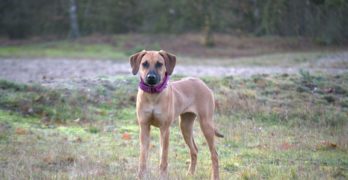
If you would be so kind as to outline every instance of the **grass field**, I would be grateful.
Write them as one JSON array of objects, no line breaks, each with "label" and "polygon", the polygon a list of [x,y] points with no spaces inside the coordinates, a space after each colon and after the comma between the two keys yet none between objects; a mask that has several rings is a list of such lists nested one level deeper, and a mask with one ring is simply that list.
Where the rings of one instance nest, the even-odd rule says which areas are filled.
[{"label": "grass field", "polygon": [[41,57],[56,58],[73,58],[77,59],[81,58],[98,59],[118,59],[127,57],[122,53],[114,47],[109,45],[103,44],[87,44],[83,45],[78,43],[72,43],[68,41],[61,41],[57,42],[49,42],[33,44],[28,45],[12,46],[6,46],[0,48],[0,57],[7,58],[5,57],[18,58],[24,58],[22,57],[31,58]]},{"label": "grass field", "polygon": [[[181,57],[193,57],[201,59],[212,58],[231,58],[256,56],[268,54],[278,54],[281,58],[283,53],[295,52],[300,54],[293,58],[296,62],[309,60],[300,53],[307,52],[321,52],[311,54],[317,56],[325,53],[346,50],[346,46],[320,46],[308,39],[297,37],[291,38],[269,37],[239,36],[233,36],[226,34],[214,34],[216,46],[209,48],[202,45],[202,34],[196,33],[192,34],[178,34],[174,35],[164,34],[130,34],[108,35],[96,35],[84,37],[74,41],[58,39],[60,40],[51,39],[50,41],[44,38],[36,38],[25,40],[21,40],[13,41],[0,38],[0,58],[11,58],[15,57],[20,58],[40,58],[44,57],[51,58],[88,59],[109,59],[114,60],[127,59],[130,55],[143,49],[150,50],[156,50],[163,49],[172,52]],[[272,63],[277,62],[273,59]]]},{"label": "grass field", "polygon": [[[249,78],[229,77],[220,78],[208,77],[202,78],[213,90],[216,97],[215,123],[226,138],[217,140],[217,149],[220,160],[221,179],[348,179],[348,74],[335,75],[311,74],[302,70],[298,75],[281,74],[277,75],[255,75]],[[0,84],[0,179],[135,179],[139,153],[138,130],[135,114],[135,98],[138,78],[119,77],[102,80],[103,82],[88,89],[55,89],[34,85],[19,84],[2,80]],[[189,154],[176,122],[171,129],[169,157],[169,170],[171,179],[208,179],[210,175],[210,159],[207,145],[196,122],[194,133],[199,150],[197,171],[195,177],[186,177],[186,172],[189,160]],[[159,131],[153,127],[148,179],[153,179],[158,176],[159,152]],[[173,76],[174,80],[181,77]]]}]

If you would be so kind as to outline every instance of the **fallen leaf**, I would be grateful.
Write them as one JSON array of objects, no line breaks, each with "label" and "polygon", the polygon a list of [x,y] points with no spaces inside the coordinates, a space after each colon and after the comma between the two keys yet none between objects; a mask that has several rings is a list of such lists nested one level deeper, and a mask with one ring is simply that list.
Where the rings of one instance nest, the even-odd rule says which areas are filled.
[{"label": "fallen leaf", "polygon": [[48,164],[52,164],[54,160],[53,156],[50,154],[46,155],[44,158],[43,156],[43,161]]},{"label": "fallen leaf", "polygon": [[319,143],[316,147],[317,150],[322,149],[333,149],[337,148],[337,144],[335,143],[334,143],[327,141],[323,141]]},{"label": "fallen leaf", "polygon": [[131,135],[125,132],[124,134],[123,132],[122,139],[125,140],[131,140]]},{"label": "fallen leaf", "polygon": [[292,146],[293,148],[293,145],[288,143],[289,142],[285,142],[281,144],[279,148],[282,150],[287,150],[291,148]]},{"label": "fallen leaf", "polygon": [[28,131],[26,129],[22,128],[16,128],[15,132],[16,132],[17,135],[24,135],[28,133]]}]

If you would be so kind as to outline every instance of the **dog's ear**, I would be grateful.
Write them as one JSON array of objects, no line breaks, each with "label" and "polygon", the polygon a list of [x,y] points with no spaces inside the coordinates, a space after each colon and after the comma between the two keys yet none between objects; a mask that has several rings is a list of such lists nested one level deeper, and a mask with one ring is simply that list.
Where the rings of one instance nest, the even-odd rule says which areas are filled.
[{"label": "dog's ear", "polygon": [[139,69],[140,64],[142,57],[146,54],[146,50],[144,50],[142,51],[132,55],[129,59],[132,70],[132,74],[135,75],[136,75]]},{"label": "dog's ear", "polygon": [[159,54],[162,56],[165,61],[166,70],[169,76],[170,75],[171,75],[176,64],[176,56],[167,52],[163,50],[161,50],[160,49]]}]

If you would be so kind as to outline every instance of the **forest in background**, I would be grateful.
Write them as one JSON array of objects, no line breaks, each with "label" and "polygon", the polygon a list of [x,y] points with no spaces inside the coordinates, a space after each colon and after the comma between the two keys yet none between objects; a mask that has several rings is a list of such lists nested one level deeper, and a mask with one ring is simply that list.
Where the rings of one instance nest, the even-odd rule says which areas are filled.
[{"label": "forest in background", "polygon": [[119,0],[105,0],[101,1],[85,0],[53,0],[49,1],[43,0],[2,0],[0,8],[0,36],[11,39],[21,39],[36,36],[52,36],[66,38],[71,34],[71,6],[73,2],[76,6],[76,13],[79,35],[84,36],[92,34],[143,33],[170,33],[203,32],[208,35],[215,32],[237,35],[242,34],[250,34],[258,36],[274,35],[279,36],[295,36],[308,37],[320,44],[342,44],[347,42],[348,36],[348,1],[344,0],[294,0],[290,1],[284,0],[218,0],[214,1],[204,0],[194,0],[190,1],[182,0],[171,1],[151,0],[146,1],[138,0],[123,1]]}]

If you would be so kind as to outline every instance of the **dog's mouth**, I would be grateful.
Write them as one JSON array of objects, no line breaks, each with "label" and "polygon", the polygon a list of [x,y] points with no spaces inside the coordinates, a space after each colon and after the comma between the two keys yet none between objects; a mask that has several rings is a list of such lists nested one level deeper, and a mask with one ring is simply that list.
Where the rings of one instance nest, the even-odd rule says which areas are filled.
[{"label": "dog's mouth", "polygon": [[146,84],[150,86],[156,86],[154,85],[158,84],[158,82],[154,80],[149,80],[145,82],[147,83]]}]

